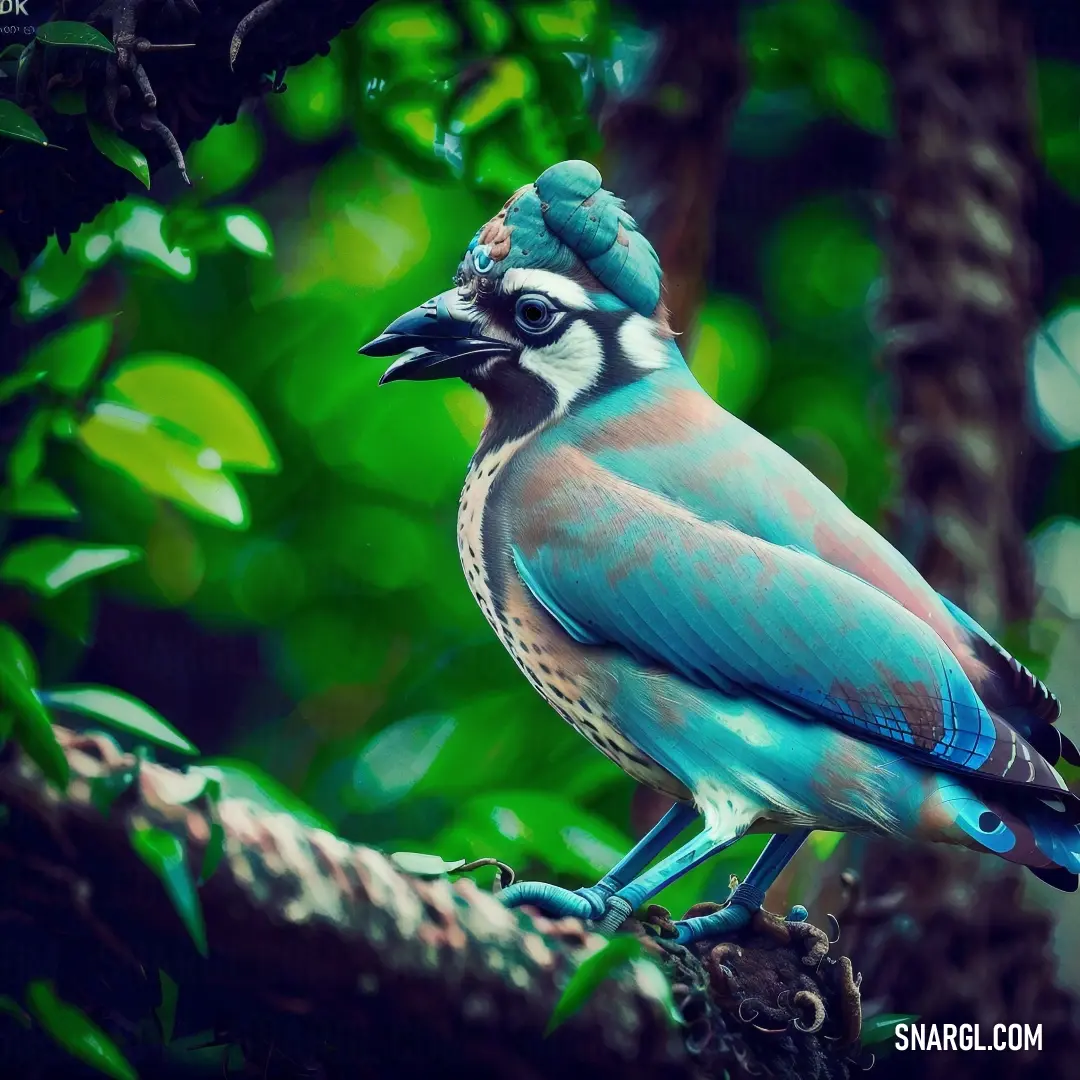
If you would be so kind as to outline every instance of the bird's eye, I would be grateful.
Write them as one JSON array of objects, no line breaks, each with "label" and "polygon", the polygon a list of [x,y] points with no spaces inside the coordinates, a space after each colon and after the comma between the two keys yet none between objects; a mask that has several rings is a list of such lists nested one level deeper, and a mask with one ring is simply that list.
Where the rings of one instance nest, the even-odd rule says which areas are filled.
[{"label": "bird's eye", "polygon": [[551,328],[559,314],[545,298],[533,295],[526,295],[518,299],[515,309],[515,319],[519,327],[527,333],[534,334],[543,332]]}]

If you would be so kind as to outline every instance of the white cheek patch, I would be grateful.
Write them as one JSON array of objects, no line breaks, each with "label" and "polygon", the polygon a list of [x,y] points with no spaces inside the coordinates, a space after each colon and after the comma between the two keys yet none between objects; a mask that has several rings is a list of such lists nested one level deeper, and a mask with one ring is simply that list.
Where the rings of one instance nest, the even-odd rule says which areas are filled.
[{"label": "white cheek patch", "polygon": [[557,412],[562,415],[574,399],[595,385],[602,373],[604,358],[602,343],[597,333],[582,320],[573,322],[556,342],[545,348],[524,348],[520,355],[520,366],[548,383],[555,393],[558,403]]},{"label": "white cheek patch", "polygon": [[645,370],[655,370],[670,365],[670,342],[661,337],[654,321],[634,312],[618,330],[618,340],[621,351],[628,361],[638,368]]},{"label": "white cheek patch", "polygon": [[509,294],[536,292],[549,296],[557,305],[573,311],[595,310],[595,305],[584,288],[579,284],[563,276],[550,271],[535,269],[512,268],[506,271],[502,278],[502,290]]}]

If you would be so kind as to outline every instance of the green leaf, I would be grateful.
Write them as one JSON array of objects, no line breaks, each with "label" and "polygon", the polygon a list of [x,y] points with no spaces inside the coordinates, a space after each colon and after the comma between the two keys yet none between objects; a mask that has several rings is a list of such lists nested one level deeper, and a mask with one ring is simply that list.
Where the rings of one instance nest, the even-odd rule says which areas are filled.
[{"label": "green leaf", "polygon": [[53,313],[73,298],[85,283],[89,267],[76,253],[74,243],[67,253],[61,252],[55,235],[49,238],[43,250],[32,262],[19,281],[20,297],[17,310],[25,319],[38,319]]},{"label": "green leaf", "polygon": [[493,0],[464,0],[462,7],[464,18],[481,51],[490,55],[500,53],[507,42],[512,29],[511,21],[507,13]]},{"label": "green leaf", "polygon": [[844,837],[844,833],[838,832],[815,831],[810,834],[809,845],[815,856],[820,861],[825,861],[832,855]]},{"label": "green leaf", "polygon": [[279,468],[276,454],[254,408],[241,391],[219,371],[197,359],[173,353],[143,353],[132,357],[119,366],[108,381],[108,388],[133,408],[147,415],[165,420],[190,433],[204,448],[214,451],[221,462],[235,468],[271,472]]},{"label": "green leaf", "polygon": [[187,281],[193,279],[197,269],[195,259],[191,252],[182,247],[171,247],[164,240],[162,229],[165,213],[162,207],[143,199],[130,196],[115,205],[113,239],[124,255],[178,280]]},{"label": "green leaf", "polygon": [[376,47],[398,52],[450,48],[461,38],[459,29],[442,4],[374,4],[363,17],[364,39]]},{"label": "green leaf", "polygon": [[0,994],[0,1014],[4,1014],[10,1016],[23,1027],[27,1029],[31,1028],[32,1024],[31,1018],[21,1007],[15,999],[5,994]]},{"label": "green leaf", "polygon": [[228,1065],[229,1045],[218,1041],[213,1029],[205,1029],[194,1033],[176,1038],[170,1043],[166,1050],[165,1059],[174,1067],[179,1066],[185,1075],[220,1076],[229,1076]]},{"label": "green leaf", "polygon": [[48,626],[84,645],[92,643],[96,602],[93,591],[88,581],[70,587],[58,595],[40,599],[36,609],[36,615]]},{"label": "green leaf", "polygon": [[635,934],[621,934],[609,940],[598,950],[583,960],[570,977],[556,1005],[545,1029],[545,1035],[549,1035],[584,1006],[602,983],[618,968],[642,956],[642,943]]},{"label": "green leaf", "polygon": [[211,879],[223,859],[225,851],[225,832],[223,826],[217,820],[212,820],[210,827],[210,836],[204,850],[202,865],[199,876],[199,885],[204,884]]},{"label": "green leaf", "polygon": [[196,207],[179,207],[170,210],[162,222],[162,236],[166,244],[173,246],[178,245],[199,253],[210,253],[220,251],[230,242],[225,232],[222,212],[218,210],[206,210]]},{"label": "green leaf", "polygon": [[46,338],[31,351],[24,362],[24,367],[29,371],[45,371],[48,384],[66,394],[75,394],[85,389],[105,358],[113,333],[112,318],[101,317],[78,323]]},{"label": "green leaf", "polygon": [[[521,775],[532,776],[532,768],[521,766],[528,756],[525,744],[527,725],[499,725],[499,717],[520,712],[521,697],[501,692],[475,695],[449,712],[425,712],[403,718],[381,729],[372,737],[363,737],[353,767],[349,801],[352,809],[361,813],[382,809],[409,796],[437,795],[464,808],[471,793],[489,787],[492,776],[512,777],[516,767]],[[544,801],[536,810],[538,816],[576,821],[582,808],[563,799],[557,808]],[[359,527],[376,533],[395,532],[400,540],[405,534],[402,521],[384,516],[361,521]],[[332,626],[304,651],[325,652],[325,639],[342,636]],[[476,808],[476,816],[482,823],[493,807]],[[534,805],[526,796],[523,813],[533,817]],[[455,847],[440,843],[435,849],[459,852]],[[590,866],[571,871],[589,874]],[[478,754],[476,747],[484,746],[484,754]],[[365,562],[371,563],[372,555],[368,551]],[[293,646],[294,660],[300,655]]]},{"label": "green leaf", "polygon": [[132,847],[140,858],[161,881],[174,907],[189,933],[199,953],[204,957],[208,955],[205,927],[198,895],[187,865],[184,846],[180,839],[171,832],[153,827],[134,829],[131,838]]},{"label": "green leaf", "polygon": [[454,134],[464,134],[472,132],[492,122],[514,105],[531,95],[536,83],[535,72],[529,61],[519,57],[503,57],[492,62],[488,76],[476,87],[467,93],[457,107],[449,123],[449,130]]},{"label": "green leaf", "polygon": [[14,486],[20,487],[26,484],[36,475],[44,460],[46,439],[50,424],[49,410],[42,409],[34,413],[11,450],[8,460],[8,476]]},{"label": "green leaf", "polygon": [[437,836],[431,845],[438,850],[452,851],[468,858],[495,855],[512,866],[538,861],[550,872],[570,878],[587,877],[603,873],[632,846],[630,839],[608,821],[559,795],[539,791],[513,790],[476,796],[461,803],[449,827]]},{"label": "green leaf", "polygon": [[221,797],[246,799],[271,812],[289,814],[305,826],[334,832],[331,823],[282,784],[258,767],[246,761],[222,758],[211,759],[197,766],[189,766],[188,773],[199,773],[219,784]]},{"label": "green leaf", "polygon": [[0,405],[37,386],[45,377],[46,373],[42,371],[25,371],[0,381]]},{"label": "green leaf", "polygon": [[119,137],[112,129],[91,120],[87,125],[92,142],[101,154],[114,164],[132,174],[149,190],[150,184],[150,176],[147,158],[141,150]]},{"label": "green leaf", "polygon": [[159,969],[159,979],[161,990],[161,1001],[154,1011],[160,1025],[163,1045],[167,1046],[171,1043],[175,1027],[175,1020],[179,989],[176,983],[163,969]]},{"label": "green leaf", "polygon": [[39,675],[35,656],[25,641],[14,628],[6,624],[0,624],[0,665],[7,664],[13,668],[32,689],[37,685]]},{"label": "green leaf", "polygon": [[136,561],[142,557],[142,551],[137,547],[91,544],[53,537],[39,537],[10,549],[0,565],[0,580],[18,582],[44,596],[53,596],[78,581]]},{"label": "green leaf", "polygon": [[41,128],[32,117],[8,99],[0,99],[0,135],[14,140],[30,142],[44,146],[48,146],[48,140]]},{"label": "green leaf", "polygon": [[54,46],[81,47],[111,53],[117,52],[114,46],[103,34],[87,23],[72,21],[59,20],[44,23],[38,27],[36,37],[42,44]]},{"label": "green leaf", "polygon": [[36,39],[32,39],[21,51],[16,62],[15,81],[15,92],[17,97],[22,97],[27,93],[32,62],[39,49],[39,45]]},{"label": "green leaf", "polygon": [[[186,154],[189,174],[197,192],[204,198],[215,196],[237,187],[253,175],[260,163],[263,151],[263,135],[251,115],[241,113],[232,124],[215,124],[205,136],[191,145]],[[274,98],[292,95],[293,69],[289,68],[289,93]]]},{"label": "green leaf", "polygon": [[103,402],[94,407],[89,417],[79,425],[78,434],[81,444],[92,456],[122,472],[151,493],[162,496],[202,517],[238,528],[247,526],[247,508],[243,493],[230,476],[222,471],[220,454],[215,450],[191,445],[163,431],[151,416],[110,402]]},{"label": "green leaf", "polygon": [[466,864],[468,860],[462,859],[448,862],[435,855],[411,852],[394,852],[389,856],[390,860],[400,872],[420,877],[431,878],[443,876],[459,869]]},{"label": "green leaf", "polygon": [[597,0],[565,0],[561,3],[532,3],[520,5],[516,14],[529,37],[538,42],[548,45],[558,43],[568,45],[586,43],[596,30],[598,7]]},{"label": "green leaf", "polygon": [[[32,684],[25,674],[29,662],[15,649],[0,657],[0,706],[10,710],[15,719],[14,736],[20,747],[38,766],[47,779],[62,790],[66,789],[70,773],[68,761],[58,742],[49,717],[33,692]],[[10,649],[13,643],[9,636],[8,643]]]},{"label": "green leaf", "polygon": [[42,478],[27,482],[22,486],[5,490],[0,495],[0,511],[16,517],[23,517],[43,519],[73,519],[79,516],[78,508],[52,481]]},{"label": "green leaf", "polygon": [[40,691],[38,697],[47,707],[73,711],[102,721],[106,724],[186,755],[197,755],[199,750],[149,706],[124,692],[103,686],[81,685],[63,687]]},{"label": "green leaf", "polygon": [[26,990],[26,1002],[31,1013],[45,1031],[72,1056],[116,1080],[137,1080],[137,1074],[113,1041],[79,1009],[58,997],[51,982],[39,980],[30,983]]},{"label": "green leaf", "polygon": [[863,1021],[860,1039],[861,1046],[867,1046],[886,1041],[894,1037],[896,1027],[900,1024],[908,1024],[918,1019],[918,1014],[880,1014]]},{"label": "green leaf", "polygon": [[246,210],[223,211],[223,224],[226,235],[231,243],[239,249],[256,256],[270,258],[273,254],[273,242],[269,227],[261,217],[252,211]]},{"label": "green leaf", "polygon": [[269,112],[293,139],[302,142],[316,142],[333,134],[344,123],[346,102],[345,71],[340,50],[334,49],[328,56],[316,56],[304,64],[288,69],[288,93],[269,96],[267,103]]},{"label": "green leaf", "polygon": [[888,135],[893,127],[889,80],[882,66],[864,56],[835,54],[822,57],[814,81],[820,85],[822,96],[833,104],[836,110],[857,125],[875,134]]},{"label": "green leaf", "polygon": [[138,775],[138,765],[131,768],[116,772],[111,772],[92,778],[90,782],[91,803],[103,817],[108,818],[116,801],[131,789]]},{"label": "green leaf", "polygon": [[660,966],[648,956],[632,962],[639,982],[660,1004],[666,1021],[672,1026],[682,1026],[685,1021],[674,999],[671,982]]}]

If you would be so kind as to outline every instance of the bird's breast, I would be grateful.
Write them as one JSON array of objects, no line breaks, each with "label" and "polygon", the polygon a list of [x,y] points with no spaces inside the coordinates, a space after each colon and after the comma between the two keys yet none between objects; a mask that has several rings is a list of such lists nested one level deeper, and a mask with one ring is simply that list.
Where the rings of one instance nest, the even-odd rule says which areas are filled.
[{"label": "bird's breast", "polygon": [[486,618],[522,673],[563,719],[567,721],[605,755],[636,780],[678,800],[690,795],[677,779],[637,749],[618,728],[610,693],[612,681],[603,676],[603,650],[587,649],[572,639],[523,585],[512,563],[505,517],[508,511],[498,479],[524,440],[495,449],[471,464],[459,502],[457,537],[459,555],[469,588]]}]

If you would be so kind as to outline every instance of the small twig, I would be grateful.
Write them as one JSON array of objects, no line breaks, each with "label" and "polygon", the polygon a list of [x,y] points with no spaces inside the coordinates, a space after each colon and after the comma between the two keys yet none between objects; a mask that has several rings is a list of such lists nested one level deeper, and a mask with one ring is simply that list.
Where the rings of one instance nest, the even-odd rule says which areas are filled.
[{"label": "small twig", "polygon": [[165,142],[173,156],[178,166],[185,183],[190,184],[190,180],[186,168],[186,164],[183,153],[170,129],[153,113],[143,116],[141,123],[144,129],[156,132]]},{"label": "small twig", "polygon": [[152,43],[143,38],[136,39],[134,47],[139,53],[167,51],[193,48],[197,47],[197,43]]},{"label": "small twig", "polygon": [[261,22],[277,8],[283,4],[286,0],[264,0],[238,22],[230,43],[229,54],[230,69],[234,68],[235,62],[245,38],[250,31]]}]

